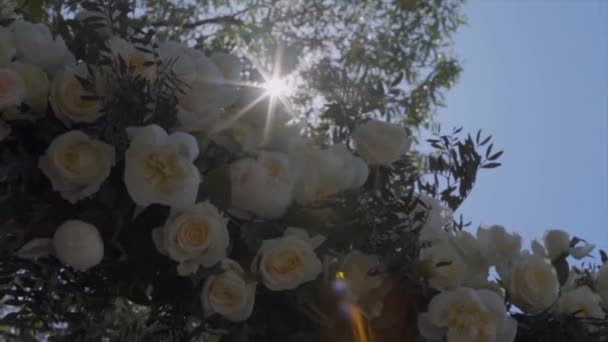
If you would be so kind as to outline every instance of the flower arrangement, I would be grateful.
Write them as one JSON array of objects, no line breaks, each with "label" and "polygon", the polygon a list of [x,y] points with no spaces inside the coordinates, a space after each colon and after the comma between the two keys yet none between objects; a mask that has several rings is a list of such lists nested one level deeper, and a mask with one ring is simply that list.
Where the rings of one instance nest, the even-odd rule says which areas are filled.
[{"label": "flower arrangement", "polygon": [[591,256],[594,246],[563,231],[551,230],[525,250],[521,236],[500,226],[480,227],[474,236],[452,215],[471,190],[478,170],[496,168],[502,152],[493,153],[489,137],[459,138],[460,129],[427,141],[437,151],[424,160],[412,148],[413,136],[404,126],[372,118],[343,125],[348,133],[340,143],[320,145],[304,132],[282,102],[247,78],[248,61],[221,50],[210,56],[179,42],[156,42],[153,32],[138,28],[129,21],[127,6],[87,0],[77,18],[65,21],[70,37],[55,36],[48,27],[12,15],[0,29],[0,120],[1,196],[0,298],[9,310],[0,321],[9,337],[45,336],[58,340],[132,340],[311,341],[389,341],[418,339],[429,341],[608,341],[608,257],[600,250],[602,265],[569,263]]}]

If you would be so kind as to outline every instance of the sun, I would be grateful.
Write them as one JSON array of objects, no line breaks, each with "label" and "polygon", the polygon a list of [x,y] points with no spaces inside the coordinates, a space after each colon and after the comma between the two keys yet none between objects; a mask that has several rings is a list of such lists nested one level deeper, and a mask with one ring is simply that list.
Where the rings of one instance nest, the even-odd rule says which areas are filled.
[{"label": "sun", "polygon": [[266,90],[269,95],[274,97],[283,95],[287,92],[288,88],[284,80],[276,78],[273,78],[268,80],[262,85]]}]

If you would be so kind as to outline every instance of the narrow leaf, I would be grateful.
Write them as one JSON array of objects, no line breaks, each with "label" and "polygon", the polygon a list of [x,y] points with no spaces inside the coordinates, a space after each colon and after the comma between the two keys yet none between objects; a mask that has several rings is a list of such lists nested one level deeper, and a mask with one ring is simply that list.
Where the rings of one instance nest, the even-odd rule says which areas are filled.
[{"label": "narrow leaf", "polygon": [[495,168],[500,166],[501,164],[502,163],[493,162],[492,163],[488,163],[483,165],[482,168],[489,169]]},{"label": "narrow leaf", "polygon": [[487,158],[488,160],[493,161],[499,158],[504,152],[505,151],[500,151]]}]

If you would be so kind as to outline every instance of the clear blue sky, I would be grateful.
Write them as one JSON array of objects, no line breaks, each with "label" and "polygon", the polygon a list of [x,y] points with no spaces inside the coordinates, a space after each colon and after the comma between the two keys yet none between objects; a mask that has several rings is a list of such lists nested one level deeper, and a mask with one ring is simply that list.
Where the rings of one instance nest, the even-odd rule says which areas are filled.
[{"label": "clear blue sky", "polygon": [[501,223],[509,229],[518,231],[528,240],[541,236],[544,230],[552,228],[564,229],[608,249],[608,0],[470,0],[464,9],[470,23],[455,36],[455,48],[464,65],[464,72],[458,84],[447,95],[447,108],[439,110],[438,120],[446,131],[456,125],[473,132],[478,128],[495,136],[495,146],[505,150],[502,167],[484,172],[460,212],[475,225]]}]

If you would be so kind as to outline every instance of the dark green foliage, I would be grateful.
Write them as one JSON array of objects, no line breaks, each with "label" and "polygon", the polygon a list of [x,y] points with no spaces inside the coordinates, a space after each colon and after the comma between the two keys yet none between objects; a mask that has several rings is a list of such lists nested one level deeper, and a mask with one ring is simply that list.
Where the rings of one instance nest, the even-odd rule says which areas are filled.
[{"label": "dark green foliage", "polygon": [[[502,155],[503,150],[491,155],[493,144],[489,144],[491,136],[481,139],[481,131],[477,131],[475,142],[469,133],[464,140],[455,136],[461,132],[462,128],[458,128],[453,131],[451,135],[442,135],[438,133],[435,138],[426,140],[437,150],[437,153],[428,157],[427,166],[433,177],[431,181],[427,180],[421,182],[420,186],[424,191],[438,196],[449,205],[451,209],[455,211],[467,197],[474,185],[477,177],[477,173],[481,168],[490,169],[502,165],[496,161]],[[485,148],[485,157],[476,150]]]},{"label": "dark green foliage", "polygon": [[608,341],[608,323],[606,320],[592,319],[583,319],[579,318],[574,315],[555,315],[547,313],[543,313],[538,315],[530,315],[516,314],[515,317],[518,321],[518,330],[516,340],[518,342],[542,342],[546,341],[557,342],[603,342]]}]

